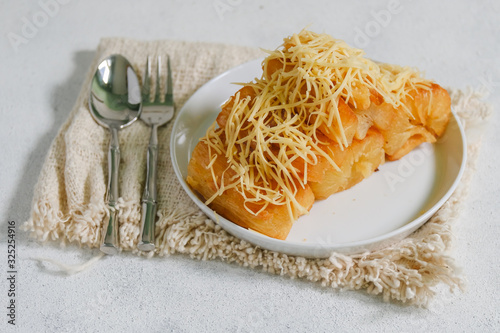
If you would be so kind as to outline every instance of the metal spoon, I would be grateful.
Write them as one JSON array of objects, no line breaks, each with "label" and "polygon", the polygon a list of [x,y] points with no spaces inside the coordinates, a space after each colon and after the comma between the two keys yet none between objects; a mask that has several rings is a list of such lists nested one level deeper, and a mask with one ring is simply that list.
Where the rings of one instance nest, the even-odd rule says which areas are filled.
[{"label": "metal spoon", "polygon": [[118,130],[132,123],[139,117],[141,110],[141,97],[139,80],[129,61],[121,55],[111,55],[99,64],[91,83],[89,105],[91,113],[96,122],[105,127],[110,128],[111,136],[108,155],[108,177],[107,199],[109,210],[109,220],[103,226],[100,250],[107,254],[117,254],[119,246],[116,203],[119,196],[118,174],[120,159],[120,153],[118,135]]}]

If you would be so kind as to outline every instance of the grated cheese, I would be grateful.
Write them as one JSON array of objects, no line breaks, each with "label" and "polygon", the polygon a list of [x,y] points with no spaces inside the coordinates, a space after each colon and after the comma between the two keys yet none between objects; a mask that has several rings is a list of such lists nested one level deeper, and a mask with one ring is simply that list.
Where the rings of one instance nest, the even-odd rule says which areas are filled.
[{"label": "grated cheese", "polygon": [[[233,99],[233,105],[224,128],[210,127],[202,139],[209,147],[209,153],[212,158],[209,166],[218,191],[207,200],[207,204],[232,187],[245,199],[245,209],[256,215],[270,205],[286,205],[292,221],[294,208],[300,215],[308,212],[296,199],[297,191],[307,185],[307,166],[317,164],[319,156],[326,158],[333,167],[340,170],[333,160],[320,146],[322,142],[318,136],[318,128],[322,125],[338,128],[338,133],[333,130],[338,145],[343,149],[349,146],[342,123],[339,111],[340,98],[357,108],[356,98],[360,91],[379,94],[385,102],[396,108],[401,107],[411,114],[403,103],[411,91],[418,88],[430,89],[430,82],[421,78],[418,72],[410,68],[378,63],[363,57],[364,52],[330,36],[304,30],[285,39],[281,47],[274,51],[265,51],[269,54],[263,62],[263,76],[245,85],[252,87],[257,94],[254,98],[242,97],[237,93]],[[217,175],[212,168],[217,154],[225,157],[229,166],[222,174]],[[268,76],[271,61],[281,63],[281,68]],[[292,162],[304,160],[304,170],[299,170]],[[230,169],[236,174],[229,179],[224,179],[224,175]],[[258,210],[250,208],[250,203],[261,205]]]}]

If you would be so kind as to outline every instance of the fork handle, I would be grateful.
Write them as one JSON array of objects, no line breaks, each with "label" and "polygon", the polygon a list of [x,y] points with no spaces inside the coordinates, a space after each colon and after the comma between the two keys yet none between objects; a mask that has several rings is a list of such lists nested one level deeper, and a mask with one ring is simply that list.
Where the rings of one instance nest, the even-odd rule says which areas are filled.
[{"label": "fork handle", "polygon": [[142,226],[140,240],[137,248],[141,251],[151,251],[155,249],[155,228],[156,210],[157,202],[147,201],[143,201],[142,206],[142,217],[141,222]]},{"label": "fork handle", "polygon": [[157,171],[158,147],[157,136],[157,125],[152,125],[150,141],[148,146],[147,157],[147,170],[145,186],[142,199],[142,207],[141,230],[140,240],[137,248],[142,251],[151,251],[155,249],[155,227],[157,198],[157,189],[156,185]]}]

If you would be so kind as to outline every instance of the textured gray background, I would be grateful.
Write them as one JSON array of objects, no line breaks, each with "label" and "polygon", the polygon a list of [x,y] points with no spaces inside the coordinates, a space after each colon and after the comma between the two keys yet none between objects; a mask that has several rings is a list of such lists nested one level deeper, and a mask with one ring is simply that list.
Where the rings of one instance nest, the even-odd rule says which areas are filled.
[{"label": "textured gray background", "polygon": [[[484,128],[484,139],[466,208],[457,226],[454,255],[468,281],[467,292],[450,296],[445,288],[439,288],[439,295],[427,310],[385,303],[362,292],[338,292],[310,283],[267,274],[220,262],[200,262],[181,255],[149,260],[123,255],[101,260],[88,271],[69,277],[61,275],[50,265],[42,266],[30,258],[47,257],[70,263],[79,263],[92,257],[96,252],[69,248],[62,252],[57,246],[43,246],[31,241],[18,230],[17,326],[13,329],[6,322],[7,291],[6,270],[6,222],[14,219],[19,227],[28,217],[33,188],[49,145],[74,103],[100,37],[119,36],[143,39],[168,39],[218,42],[275,49],[284,37],[309,25],[310,30],[328,33],[353,45],[363,47],[371,58],[417,67],[444,86],[481,88],[491,93],[489,100],[496,110],[500,105],[500,41],[500,2],[488,1],[345,1],[261,1],[237,0],[193,1],[144,1],[124,4],[120,1],[63,1],[56,7],[53,0],[35,1],[0,1],[0,137],[2,157],[0,165],[0,258],[0,330],[27,332],[118,331],[185,332],[215,331],[258,332],[310,331],[315,332],[381,331],[388,332],[483,332],[500,330],[498,285],[499,281],[499,174],[500,155],[496,135],[500,119],[494,114],[488,127]],[[14,34],[23,37],[25,43],[15,46],[8,38]],[[23,26],[38,19],[39,28],[29,31]],[[379,16],[394,5],[398,9],[389,16]],[[358,32],[368,30],[371,35],[363,39]],[[48,9],[51,15],[39,14]]]}]

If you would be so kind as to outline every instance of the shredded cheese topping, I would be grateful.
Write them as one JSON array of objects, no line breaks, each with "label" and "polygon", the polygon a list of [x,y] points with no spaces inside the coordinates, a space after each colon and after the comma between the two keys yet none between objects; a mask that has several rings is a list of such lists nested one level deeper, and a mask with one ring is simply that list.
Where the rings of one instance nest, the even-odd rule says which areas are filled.
[{"label": "shredded cheese topping", "polygon": [[[406,108],[403,102],[412,90],[419,88],[429,89],[430,83],[420,77],[419,73],[409,68],[377,63],[364,57],[364,51],[349,46],[344,42],[325,35],[304,30],[285,39],[283,45],[275,51],[265,51],[269,54],[263,62],[263,73],[262,77],[244,85],[252,88],[255,96],[242,96],[238,92],[231,101],[233,105],[224,127],[211,126],[202,140],[208,145],[211,159],[209,166],[217,191],[206,203],[208,204],[228,189],[235,189],[245,199],[245,208],[255,216],[269,205],[286,205],[292,221],[295,212],[301,215],[308,211],[296,200],[297,192],[307,184],[307,166],[316,164],[320,156],[324,157],[339,171],[332,158],[321,148],[322,140],[318,129],[323,125],[334,129],[335,141],[342,149],[349,146],[339,112],[339,99],[350,104],[356,110],[358,102],[374,93],[396,108]],[[220,175],[212,168],[218,154],[227,160],[228,168]]]}]

